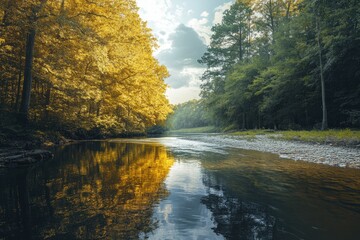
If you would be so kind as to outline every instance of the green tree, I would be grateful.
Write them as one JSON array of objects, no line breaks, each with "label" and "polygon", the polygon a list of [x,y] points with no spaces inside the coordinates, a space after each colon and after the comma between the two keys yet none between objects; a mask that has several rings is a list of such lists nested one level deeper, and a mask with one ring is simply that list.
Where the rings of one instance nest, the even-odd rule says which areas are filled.
[{"label": "green tree", "polygon": [[234,64],[238,63],[250,58],[251,32],[250,33],[252,9],[248,5],[240,1],[232,5],[230,9],[224,12],[224,16],[221,23],[212,27],[211,43],[206,52],[199,61],[202,64],[206,65],[207,69],[201,78],[205,82],[203,85],[203,95],[205,95],[209,92],[221,92],[223,88],[223,81],[227,72],[231,69]]}]

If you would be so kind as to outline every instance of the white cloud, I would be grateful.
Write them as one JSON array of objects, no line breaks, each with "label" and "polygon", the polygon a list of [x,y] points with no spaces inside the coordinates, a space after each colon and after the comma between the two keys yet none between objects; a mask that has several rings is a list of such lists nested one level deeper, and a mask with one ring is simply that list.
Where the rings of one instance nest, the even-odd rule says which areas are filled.
[{"label": "white cloud", "polygon": [[193,28],[185,26],[184,24],[180,24],[175,30],[175,32],[170,35],[168,39],[171,43],[171,48],[164,50],[160,52],[156,55],[160,62],[164,64],[169,68],[178,69],[183,69],[184,67],[195,66],[200,66],[197,61],[203,55],[206,50],[206,47],[197,32]]},{"label": "white cloud", "polygon": [[194,99],[199,99],[200,97],[199,98],[200,91],[201,91],[199,87],[183,87],[177,89],[169,88],[166,93],[167,96],[170,102],[170,103],[175,104],[181,103]]},{"label": "white cloud", "polygon": [[205,68],[199,68],[187,67],[182,70],[182,74],[187,75],[189,79],[189,87],[199,87],[201,83],[200,80],[200,78],[205,70]]},{"label": "white cloud", "polygon": [[178,89],[192,87],[199,88],[201,83],[201,82],[200,78],[205,69],[205,68],[184,67],[186,68],[180,69],[182,70],[173,69],[169,69],[171,73],[171,77],[167,79],[166,78],[166,83],[173,89]]},{"label": "white cloud", "polygon": [[204,25],[208,23],[208,19],[207,18],[204,18],[200,19],[199,23],[200,21],[200,24]]},{"label": "white cloud", "polygon": [[206,11],[205,11],[201,13],[201,17],[204,17],[205,18],[209,16],[209,13]]},{"label": "white cloud", "polygon": [[165,49],[169,49],[171,46],[171,41],[168,40],[169,35],[174,32],[175,28],[180,24],[180,17],[182,14],[183,9],[179,6],[173,6],[170,0],[151,0],[153,1],[145,0],[137,0],[137,4],[139,7],[139,14],[143,20],[148,22],[148,26],[153,29],[153,33],[158,39],[161,43],[158,51]]},{"label": "white cloud", "polygon": [[208,21],[207,18],[200,18],[202,19],[192,18],[187,24],[187,25],[195,30],[203,40],[204,44],[208,45],[210,44],[211,30],[211,26],[208,25]]},{"label": "white cloud", "polygon": [[215,11],[213,23],[214,25],[217,24],[221,23],[223,16],[224,11],[229,10],[227,9],[231,9],[230,8],[233,3],[232,1],[225,3],[221,5],[216,8],[215,7]]},{"label": "white cloud", "polygon": [[184,7],[180,6],[181,5],[176,5],[176,8],[175,13],[178,17],[182,17],[184,12]]}]

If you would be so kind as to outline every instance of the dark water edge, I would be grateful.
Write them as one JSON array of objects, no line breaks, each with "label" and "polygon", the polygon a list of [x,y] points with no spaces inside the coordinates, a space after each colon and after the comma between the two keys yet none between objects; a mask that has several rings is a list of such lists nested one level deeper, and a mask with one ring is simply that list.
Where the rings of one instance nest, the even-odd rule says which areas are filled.
[{"label": "dark water edge", "polygon": [[174,137],[170,138],[81,142],[56,148],[54,160],[40,165],[22,169],[3,169],[0,173],[0,239],[167,239],[331,239],[357,239],[360,234],[360,171],[355,169],[344,169],[302,162],[279,159],[276,155],[252,151],[223,148],[209,144]]}]

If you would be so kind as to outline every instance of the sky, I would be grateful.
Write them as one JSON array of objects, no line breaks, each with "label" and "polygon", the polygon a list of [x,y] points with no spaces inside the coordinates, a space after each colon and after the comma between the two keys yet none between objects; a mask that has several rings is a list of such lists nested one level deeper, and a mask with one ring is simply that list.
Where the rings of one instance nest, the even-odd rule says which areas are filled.
[{"label": "sky", "polygon": [[166,94],[171,104],[176,104],[199,98],[201,80],[200,78],[205,68],[196,61],[206,52],[206,46],[210,43],[211,31],[211,27],[215,24],[221,22],[223,12],[231,6],[234,0],[136,0],[140,9],[139,13],[142,19],[148,23],[148,27],[152,29],[154,35],[158,40],[159,47],[154,54],[161,64],[166,66],[171,76],[165,80],[169,87]]}]

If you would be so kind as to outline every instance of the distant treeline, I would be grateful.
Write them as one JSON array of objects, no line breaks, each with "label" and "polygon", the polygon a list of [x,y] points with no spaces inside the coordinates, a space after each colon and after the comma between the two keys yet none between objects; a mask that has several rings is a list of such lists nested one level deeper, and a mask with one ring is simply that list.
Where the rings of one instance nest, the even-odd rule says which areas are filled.
[{"label": "distant treeline", "polygon": [[164,121],[171,108],[165,96],[166,86],[163,79],[168,76],[167,69],[153,57],[153,51],[157,46],[156,40],[144,21],[140,19],[135,0],[70,1],[58,0],[0,0],[0,128],[7,124],[15,124],[17,120],[25,125],[32,124],[45,129],[74,131],[78,129],[86,131],[122,133],[131,132],[142,132],[148,127]]},{"label": "distant treeline", "polygon": [[[212,28],[211,42],[204,56],[198,61],[208,67],[202,77],[202,97],[201,106],[208,111],[214,124],[221,126],[232,125],[237,128],[279,128],[284,129],[342,127],[360,127],[360,0],[283,0],[249,1],[242,0],[235,3],[225,12],[221,23]],[[188,104],[182,104],[175,116],[182,111],[189,115],[183,108]],[[185,127],[191,123],[187,120],[181,120]],[[195,115],[194,122],[202,118]]]},{"label": "distant treeline", "polygon": [[214,125],[208,110],[205,105],[203,101],[199,100],[192,100],[190,101],[174,106],[174,113],[170,115],[167,121],[167,128],[175,130],[180,129],[189,128],[204,127],[202,126]]}]

